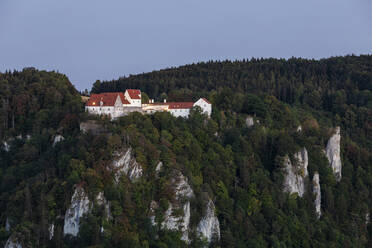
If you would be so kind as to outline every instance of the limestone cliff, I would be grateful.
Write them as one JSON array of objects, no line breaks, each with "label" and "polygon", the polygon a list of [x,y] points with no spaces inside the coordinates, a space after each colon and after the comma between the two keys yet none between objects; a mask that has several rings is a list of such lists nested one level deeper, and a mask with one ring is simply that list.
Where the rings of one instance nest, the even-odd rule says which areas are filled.
[{"label": "limestone cliff", "polygon": [[7,141],[4,141],[3,144],[4,150],[7,152],[11,151],[10,150],[10,146]]},{"label": "limestone cliff", "polygon": [[[65,215],[64,224],[64,235],[70,234],[76,237],[79,231],[80,223],[80,218],[85,214],[89,213],[93,207],[93,203],[89,201],[88,197],[86,193],[82,187],[77,186],[71,200],[71,205],[67,210]],[[110,220],[112,217],[110,211],[110,203],[104,198],[103,192],[99,192],[96,198],[96,201],[99,206],[104,206],[105,212],[105,216],[106,220]],[[52,239],[54,231],[54,224],[49,226],[50,235],[50,239]]]},{"label": "limestone cliff", "polygon": [[90,206],[90,202],[87,196],[87,195],[82,187],[76,187],[76,188],[71,200],[71,204],[69,208],[67,209],[64,220],[64,227],[63,231],[64,235],[70,234],[73,236],[77,236],[77,235],[79,231],[80,222],[80,218],[85,214],[89,212]]},{"label": "limestone cliff", "polygon": [[6,231],[10,231],[11,227],[11,222],[9,218],[8,217],[6,218],[5,229]]},{"label": "limestone cliff", "polygon": [[315,196],[314,204],[315,206],[315,210],[318,218],[322,217],[321,216],[321,191],[319,179],[319,173],[317,172],[315,172],[313,178],[313,193]]},{"label": "limestone cliff", "polygon": [[54,228],[55,226],[53,222],[52,224],[50,224],[48,229],[49,233],[49,240],[51,240],[53,238],[54,234]]},{"label": "limestone cliff", "polygon": [[335,132],[328,141],[327,145],[326,150],[325,152],[331,166],[337,182],[341,180],[341,170],[342,168],[340,150],[340,142],[341,138],[340,131],[340,127],[336,127]]},{"label": "limestone cliff", "polygon": [[21,243],[19,242],[15,236],[16,235],[11,235],[7,241],[4,247],[5,248],[21,248],[23,247]]},{"label": "limestone cliff", "polygon": [[156,174],[159,174],[163,166],[163,163],[161,162],[159,162],[156,167],[155,172],[156,170]]},{"label": "limestone cliff", "polygon": [[199,223],[197,228],[197,232],[203,237],[207,239],[208,243],[210,243],[213,239],[218,240],[220,239],[220,228],[219,221],[215,214],[215,207],[213,202],[210,198],[207,204],[206,214],[205,212],[205,214]]},{"label": "limestone cliff", "polygon": [[[174,230],[178,230],[182,232],[182,239],[188,243],[189,243],[189,228],[191,211],[190,206],[190,200],[194,195],[193,191],[188,183],[186,178],[179,172],[171,181],[171,185],[174,185],[174,195],[175,193],[174,201],[170,202],[168,208],[164,214],[164,219],[161,224],[161,228],[165,229]],[[150,207],[150,218],[153,225],[156,225],[154,213],[158,205],[154,200]],[[175,214],[181,212],[183,214]]]},{"label": "limestone cliff", "polygon": [[136,160],[132,154],[132,150],[133,149],[129,148],[124,152],[118,153],[116,155],[116,159],[112,162],[113,169],[115,173],[115,181],[119,183],[119,180],[122,175],[126,175],[128,176],[130,180],[134,181],[142,176],[143,171],[141,165],[138,164]]},{"label": "limestone cliff", "polygon": [[290,193],[297,193],[301,198],[305,192],[305,180],[309,174],[307,169],[308,165],[308,154],[306,148],[304,148],[298,152],[294,156],[295,160],[293,164],[288,156],[285,157],[284,166],[284,181],[283,183],[284,191]]},{"label": "limestone cliff", "polygon": [[247,127],[250,127],[254,125],[254,120],[252,116],[247,116],[245,122]]},{"label": "limestone cliff", "polygon": [[99,192],[96,198],[97,204],[104,207],[104,211],[106,220],[108,220],[112,219],[112,217],[110,209],[110,202],[105,199],[103,192]]},{"label": "limestone cliff", "polygon": [[65,138],[61,135],[57,135],[54,137],[53,146],[54,146],[58,143],[64,140]]},{"label": "limestone cliff", "polygon": [[299,125],[296,130],[298,132],[302,132],[302,127],[303,126]]}]

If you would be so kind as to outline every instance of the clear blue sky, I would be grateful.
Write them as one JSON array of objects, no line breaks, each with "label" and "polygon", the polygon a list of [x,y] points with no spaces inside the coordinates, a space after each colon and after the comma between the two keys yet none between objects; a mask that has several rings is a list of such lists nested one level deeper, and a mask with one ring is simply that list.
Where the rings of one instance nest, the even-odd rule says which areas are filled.
[{"label": "clear blue sky", "polygon": [[55,70],[67,74],[74,85],[80,90],[90,87],[95,80],[112,80],[120,76],[156,70],[168,67],[209,60],[239,59],[255,57],[277,57],[284,58],[295,57],[318,58],[350,54],[372,54],[372,0],[200,0],[106,0],[0,0],[0,71],[33,66],[40,69]]}]

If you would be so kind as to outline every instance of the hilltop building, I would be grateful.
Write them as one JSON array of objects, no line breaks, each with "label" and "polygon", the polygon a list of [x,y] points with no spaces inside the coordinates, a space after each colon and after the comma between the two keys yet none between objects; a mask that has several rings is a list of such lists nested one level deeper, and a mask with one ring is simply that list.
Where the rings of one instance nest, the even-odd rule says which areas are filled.
[{"label": "hilltop building", "polygon": [[162,111],[166,111],[176,117],[182,117],[187,118],[190,113],[190,109],[198,105],[202,110],[202,112],[210,116],[212,111],[212,105],[206,98],[201,98],[195,102],[165,102],[167,101],[155,103],[152,99],[148,104],[142,104],[141,99],[141,91],[137,89],[127,89],[125,93],[119,92],[111,92],[96,94],[92,94],[86,104],[85,110],[91,114],[100,115],[107,115],[114,119],[134,111],[149,114]]}]

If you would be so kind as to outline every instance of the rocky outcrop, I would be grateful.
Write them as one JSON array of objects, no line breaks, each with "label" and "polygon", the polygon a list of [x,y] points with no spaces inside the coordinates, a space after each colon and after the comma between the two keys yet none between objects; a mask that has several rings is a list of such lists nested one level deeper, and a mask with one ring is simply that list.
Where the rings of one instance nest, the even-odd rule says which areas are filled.
[{"label": "rocky outcrop", "polygon": [[[77,186],[71,200],[71,204],[69,208],[66,212],[64,222],[64,235],[70,234],[76,237],[79,231],[80,223],[80,218],[85,214],[89,213],[93,207],[93,203],[89,201],[88,197],[83,188],[78,186]],[[96,198],[96,201],[99,206],[104,206],[105,212],[105,216],[106,220],[112,219],[110,208],[110,204],[105,198],[103,192],[99,192]],[[50,240],[53,236],[54,230],[54,223],[49,227],[50,235]]]},{"label": "rocky outcrop", "polygon": [[155,170],[157,174],[160,172],[163,166],[163,163],[161,162],[160,161],[157,165]]},{"label": "rocky outcrop", "polygon": [[335,132],[328,141],[325,153],[328,159],[333,171],[336,181],[340,181],[341,179],[341,170],[342,168],[340,150],[340,142],[341,138],[340,131],[340,127],[336,127]]},{"label": "rocky outcrop", "polygon": [[[162,222],[162,227],[167,229],[174,230],[180,230],[182,233],[182,240],[189,242],[188,234],[189,230],[189,226],[191,213],[190,204],[190,198],[192,198],[194,194],[193,191],[188,183],[186,178],[180,173],[173,181],[172,179],[172,184],[175,185],[175,198],[176,202],[174,206],[171,203],[165,214],[165,218],[163,224]],[[183,215],[175,216],[173,213],[180,209],[183,209]],[[183,200],[186,200],[183,204]]]},{"label": "rocky outcrop", "polygon": [[209,243],[213,240],[219,240],[220,238],[220,228],[219,221],[215,214],[215,207],[213,202],[210,198],[207,204],[207,206],[206,213],[199,223],[197,228],[197,232],[203,237],[207,239],[208,243]]},{"label": "rocky outcrop", "polygon": [[[174,230],[178,230],[182,232],[182,240],[188,243],[190,241],[188,236],[189,232],[189,228],[190,220],[191,213],[190,200],[194,195],[193,191],[188,183],[186,178],[180,173],[171,180],[171,184],[174,185],[174,190],[175,196],[174,201],[170,202],[168,208],[164,214],[164,219],[161,224],[161,228],[165,229]],[[154,200],[150,207],[150,219],[153,225],[157,225],[156,224],[154,213],[158,205]],[[178,213],[182,212],[182,214]]]},{"label": "rocky outcrop", "polygon": [[314,204],[315,206],[315,211],[317,215],[318,218],[322,217],[321,216],[321,191],[319,179],[319,173],[317,172],[315,172],[313,178],[313,193],[315,196]]},{"label": "rocky outcrop", "polygon": [[61,135],[57,135],[54,137],[53,146],[54,146],[59,142],[63,141],[65,138]]},{"label": "rocky outcrop", "polygon": [[302,127],[303,126],[299,125],[296,130],[297,132],[301,132],[302,131]]},{"label": "rocky outcrop", "polygon": [[301,198],[305,192],[305,180],[308,175],[308,169],[307,171],[308,163],[308,154],[306,148],[304,148],[294,155],[295,160],[293,164],[288,156],[286,156],[284,162],[284,181],[283,183],[284,191],[290,193],[297,193]]},{"label": "rocky outcrop", "polygon": [[106,220],[108,220],[112,219],[112,217],[110,209],[110,205],[109,200],[108,202],[104,196],[103,192],[99,192],[96,199],[99,206],[103,206],[105,211],[105,216]]},{"label": "rocky outcrop", "polygon": [[150,217],[150,220],[153,226],[155,226],[157,224],[155,220],[155,212],[156,210],[159,206],[157,202],[156,201],[152,201],[150,205],[150,209],[149,213]]},{"label": "rocky outcrop", "polygon": [[254,120],[252,116],[247,116],[245,122],[246,126],[249,127],[253,126],[254,124]]},{"label": "rocky outcrop", "polygon": [[5,141],[3,142],[4,150],[7,152],[11,151],[10,150],[10,146],[7,141]]},{"label": "rocky outcrop", "polygon": [[128,176],[130,180],[134,181],[142,176],[143,170],[140,164],[138,164],[136,160],[132,154],[132,149],[128,148],[125,152],[119,153],[116,154],[116,159],[112,162],[113,169],[115,173],[115,180],[118,184],[120,177],[124,174]]},{"label": "rocky outcrop", "polygon": [[90,132],[94,135],[98,135],[105,132],[105,130],[102,125],[98,124],[96,121],[92,120],[88,120],[88,121],[80,123],[80,129],[83,133],[87,133]]},{"label": "rocky outcrop", "polygon": [[65,235],[69,234],[76,237],[79,231],[80,222],[80,218],[85,214],[89,212],[90,208],[90,202],[87,195],[82,187],[76,187],[75,191],[72,197],[70,206],[67,210],[65,216],[64,223],[64,227],[63,231],[64,235]]},{"label": "rocky outcrop", "polygon": [[53,222],[52,224],[50,224],[48,229],[49,233],[49,240],[53,240],[52,239],[54,235],[54,228],[55,226]]},{"label": "rocky outcrop", "polygon": [[16,239],[14,235],[11,235],[7,241],[4,247],[5,248],[22,248],[22,244]]},{"label": "rocky outcrop", "polygon": [[365,215],[365,224],[368,225],[369,225],[370,221],[370,214],[368,211]]},{"label": "rocky outcrop", "polygon": [[8,217],[7,219],[6,217],[5,230],[9,232],[11,228],[11,222]]}]

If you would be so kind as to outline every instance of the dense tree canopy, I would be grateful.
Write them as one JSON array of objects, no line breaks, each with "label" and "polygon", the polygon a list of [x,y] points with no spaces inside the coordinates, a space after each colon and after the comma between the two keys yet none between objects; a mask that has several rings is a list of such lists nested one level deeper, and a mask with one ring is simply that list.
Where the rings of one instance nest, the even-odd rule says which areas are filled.
[{"label": "dense tree canopy", "polygon": [[[196,197],[191,203],[191,229],[194,230],[203,213],[202,197],[207,194],[214,200],[221,229],[221,241],[212,243],[211,247],[371,247],[372,229],[366,218],[371,211],[372,167],[372,56],[347,56],[316,61],[300,59],[280,60],[272,59],[229,62],[208,62],[123,78],[109,82],[96,81],[91,92],[114,91],[138,87],[152,98],[166,97],[175,100],[186,100],[207,97],[213,104],[213,115],[208,119],[195,108],[188,119],[174,118],[168,113],[157,113],[153,115],[131,114],[113,121],[84,115],[79,97],[64,75],[28,70],[19,72],[0,74],[1,97],[2,139],[10,144],[9,152],[0,145],[0,242],[4,243],[12,233],[18,233],[26,247],[186,247],[179,232],[163,230],[151,225],[149,218],[149,207],[152,200],[158,201],[161,209],[166,209],[173,196],[169,186],[173,170],[179,170],[188,178]],[[102,216],[102,209],[97,207],[84,217],[78,237],[63,236],[63,216],[69,205],[74,187],[77,183],[86,190],[91,200],[101,191],[110,202],[113,220],[107,222]],[[305,146],[309,155],[309,178],[305,195],[301,197],[283,192],[283,158],[287,155],[291,156]],[[124,176],[116,185],[109,167],[115,152],[131,146],[136,159],[145,171],[139,182],[132,182]],[[336,125],[341,127],[342,181],[336,181],[323,150]],[[322,197],[322,217],[318,220],[314,207],[311,180],[315,172],[319,171]],[[78,123],[93,118],[104,130],[96,134],[79,132]],[[32,106],[17,103],[26,110],[18,116],[16,105],[7,104],[23,94],[36,103]],[[190,247],[202,247],[203,243],[193,231]],[[160,160],[165,166],[160,178],[155,175],[155,167]],[[48,227],[49,223],[55,223],[55,236],[49,241]],[[53,139],[58,132],[66,139],[53,146]],[[248,114],[254,118],[254,126],[248,127],[245,121]],[[12,137],[21,133],[32,135],[29,139]],[[10,232],[4,229],[7,218],[12,222]],[[35,77],[38,83],[30,87]],[[99,232],[103,224],[106,232]],[[296,131],[301,124],[302,132]]]}]

